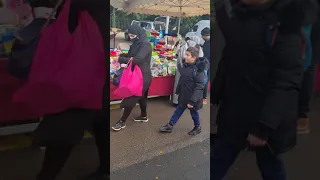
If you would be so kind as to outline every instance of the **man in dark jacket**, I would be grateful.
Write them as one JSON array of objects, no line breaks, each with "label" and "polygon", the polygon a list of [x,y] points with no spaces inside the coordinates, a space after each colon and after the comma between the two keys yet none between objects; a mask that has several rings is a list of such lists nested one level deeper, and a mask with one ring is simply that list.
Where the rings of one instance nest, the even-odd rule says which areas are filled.
[{"label": "man in dark jacket", "polygon": [[[204,28],[201,32],[202,37],[205,41],[203,45],[203,50],[204,56],[211,64],[210,54],[211,56],[210,47],[210,28],[206,27],[207,28]],[[205,85],[203,93],[203,98],[204,100],[203,99],[204,104],[207,104],[207,96],[208,88],[208,84],[210,81],[210,69],[209,69],[206,76],[208,77],[208,80]]]},{"label": "man in dark jacket", "polygon": [[[256,152],[257,163],[264,180],[286,180],[286,173],[280,155],[296,146],[296,131],[298,106],[297,105],[304,64],[301,52],[301,39],[300,35],[304,10],[303,6],[305,1],[295,0],[245,0],[221,1],[217,0],[215,3],[216,17],[225,39],[225,46],[223,52],[223,57],[220,62],[218,72],[212,86],[212,103],[219,106],[217,138],[212,147],[211,162],[211,179],[218,180],[222,179],[241,151],[248,148]],[[279,31],[272,44],[268,44],[267,37],[267,32],[275,28]]]}]

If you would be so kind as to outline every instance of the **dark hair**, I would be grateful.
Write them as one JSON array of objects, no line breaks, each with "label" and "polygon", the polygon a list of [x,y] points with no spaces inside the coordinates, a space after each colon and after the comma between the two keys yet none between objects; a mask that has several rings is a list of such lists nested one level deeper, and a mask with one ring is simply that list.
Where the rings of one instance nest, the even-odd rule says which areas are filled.
[{"label": "dark hair", "polygon": [[187,52],[189,52],[190,53],[192,57],[198,58],[199,56],[199,48],[195,47],[188,47]]}]

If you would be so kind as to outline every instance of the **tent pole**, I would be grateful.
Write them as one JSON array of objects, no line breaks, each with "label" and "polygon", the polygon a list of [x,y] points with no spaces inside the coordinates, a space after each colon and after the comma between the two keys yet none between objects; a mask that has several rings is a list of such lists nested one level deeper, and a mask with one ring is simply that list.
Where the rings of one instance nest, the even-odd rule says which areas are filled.
[{"label": "tent pole", "polygon": [[[177,34],[179,35],[180,33],[180,29],[181,19],[181,15],[180,15],[178,21],[178,30]],[[182,12],[182,3],[181,5],[182,1],[181,0],[179,1],[180,5],[180,14]]]},{"label": "tent pole", "polygon": [[180,32],[180,27],[181,21],[181,17],[179,17],[178,22],[178,31],[177,33],[179,36]]},{"label": "tent pole", "polygon": [[166,23],[165,34],[166,34],[170,33],[168,32],[169,30],[169,26],[170,16],[166,16]]}]

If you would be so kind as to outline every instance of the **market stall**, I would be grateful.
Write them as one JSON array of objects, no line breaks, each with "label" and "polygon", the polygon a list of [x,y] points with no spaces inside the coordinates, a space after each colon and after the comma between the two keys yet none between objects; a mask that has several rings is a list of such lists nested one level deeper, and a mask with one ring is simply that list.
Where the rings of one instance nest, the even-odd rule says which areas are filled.
[{"label": "market stall", "polygon": [[[163,41],[153,39],[151,34],[147,34],[152,43],[153,49],[151,61],[151,68],[153,79],[149,91],[149,97],[168,96],[172,95],[173,91],[174,82],[175,78],[174,78],[177,67],[176,66],[176,62],[175,53],[176,53],[173,49],[173,44],[167,44]],[[110,75],[111,81],[113,77],[115,72],[121,68],[121,65],[113,61],[113,58],[123,53],[127,53],[129,51],[125,49],[119,50],[121,49],[110,49]],[[117,101],[122,99],[116,96],[114,92],[117,87],[113,85],[110,80],[110,101]],[[113,103],[115,102],[110,102]]]},{"label": "market stall", "polygon": [[[163,33],[165,42],[169,42],[168,38],[175,38],[170,36],[168,30],[170,16],[179,17],[178,30],[179,34],[181,19],[183,17],[199,16],[201,15],[210,14],[210,0],[205,0],[200,2],[195,0],[186,1],[174,0],[164,0],[160,2],[159,0],[151,0],[147,2],[138,0],[136,1],[125,1],[111,0],[110,5],[114,7],[130,13],[139,13],[153,15],[157,15],[166,16],[166,26],[164,34]],[[154,76],[149,92],[149,96],[157,96],[172,95],[174,90],[175,73],[172,75],[163,75],[160,77]],[[159,43],[159,39],[155,38],[151,40],[155,46]],[[158,85],[164,78],[168,84],[164,84]],[[166,49],[167,53],[172,53],[172,51]],[[157,90],[155,93],[153,89]],[[153,64],[155,62],[152,60]]]}]

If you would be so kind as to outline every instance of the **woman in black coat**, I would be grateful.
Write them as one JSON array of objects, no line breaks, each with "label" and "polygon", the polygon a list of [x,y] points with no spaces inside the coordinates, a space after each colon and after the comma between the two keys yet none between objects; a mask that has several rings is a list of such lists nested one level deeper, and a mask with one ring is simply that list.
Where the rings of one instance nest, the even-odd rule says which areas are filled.
[{"label": "woman in black coat", "polygon": [[136,65],[141,69],[143,77],[143,85],[142,96],[134,96],[123,99],[121,104],[121,108],[124,109],[123,115],[119,121],[111,127],[113,130],[118,131],[126,127],[126,121],[132,110],[135,106],[138,101],[140,106],[141,111],[141,115],[135,118],[134,117],[134,121],[143,122],[148,122],[147,113],[147,104],[148,90],[152,81],[151,66],[152,47],[149,40],[147,38],[146,31],[138,25],[131,25],[128,29],[129,36],[132,41],[132,45],[130,47],[128,54],[122,55],[117,59],[119,63],[123,64],[127,64],[132,57],[133,59],[132,63],[133,67]]},{"label": "woman in black coat", "polygon": [[[109,141],[109,134],[107,123],[107,119],[109,119],[109,80],[109,74],[106,74],[106,81],[103,93],[104,100],[102,106],[102,110],[81,109],[77,108],[73,109],[69,109],[56,114],[46,115],[40,123],[35,132],[34,145],[45,146],[46,148],[43,164],[40,172],[37,177],[37,180],[54,180],[60,172],[72,151],[75,145],[79,144],[83,137],[85,130],[93,130],[93,134],[95,138],[97,148],[99,155],[100,164],[96,172],[88,176],[86,180],[104,180],[108,179],[109,171],[109,157],[108,150],[110,145],[106,143]],[[70,32],[73,32],[77,26],[79,12],[87,10],[97,24],[101,33],[103,40],[103,45],[105,52],[106,68],[107,70],[109,66],[108,47],[109,41],[107,33],[109,29],[109,25],[106,19],[108,15],[109,2],[104,0],[73,0],[70,8],[69,21],[69,28]],[[58,0],[30,0],[33,7],[46,7],[53,8]],[[57,14],[58,16],[62,6],[59,7]]]}]

